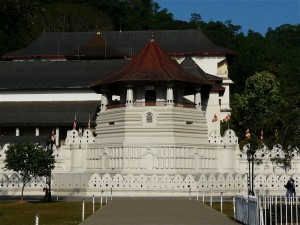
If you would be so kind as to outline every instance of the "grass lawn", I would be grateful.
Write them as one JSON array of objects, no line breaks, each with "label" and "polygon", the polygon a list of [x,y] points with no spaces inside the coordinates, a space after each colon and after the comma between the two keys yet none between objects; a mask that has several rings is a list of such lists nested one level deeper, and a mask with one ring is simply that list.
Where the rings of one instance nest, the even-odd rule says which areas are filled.
[{"label": "grass lawn", "polygon": [[[35,219],[37,213],[39,217],[39,224],[44,225],[73,225],[78,224],[82,222],[82,202],[32,202],[21,201],[17,202],[4,202],[0,203],[0,225],[35,225]],[[92,202],[85,202],[85,218],[92,214]],[[99,209],[100,205],[99,203],[95,203],[95,211]]]},{"label": "grass lawn", "polygon": [[[223,202],[223,206],[222,213],[224,214],[231,219],[234,220],[234,218],[233,203],[231,202]],[[216,209],[215,210],[220,212],[221,210],[221,206],[220,202],[213,202],[212,204],[212,208]],[[205,204],[209,206],[210,206],[210,203],[206,202]]]}]

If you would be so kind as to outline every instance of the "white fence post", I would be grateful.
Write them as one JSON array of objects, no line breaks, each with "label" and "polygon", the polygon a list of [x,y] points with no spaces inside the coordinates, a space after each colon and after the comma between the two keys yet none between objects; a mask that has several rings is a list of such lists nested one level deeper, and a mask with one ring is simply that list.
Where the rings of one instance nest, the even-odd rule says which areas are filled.
[{"label": "white fence post", "polygon": [[37,213],[36,212],[35,221],[35,225],[39,225],[39,217]]},{"label": "white fence post", "polygon": [[272,225],[272,198],[270,195],[269,200],[269,207],[270,221],[270,225]]},{"label": "white fence post", "polygon": [[235,196],[233,199],[233,206],[234,216],[234,220],[236,220],[236,213],[235,200]]},{"label": "white fence post", "polygon": [[223,210],[223,197],[222,199],[223,192],[221,192],[221,198],[220,203],[221,201],[221,207],[220,205],[221,209],[221,214]]},{"label": "white fence post", "polygon": [[296,213],[295,211],[296,215],[296,225],[298,225],[298,196],[296,196]]},{"label": "white fence post", "polygon": [[111,202],[112,200],[112,187],[111,189]]},{"label": "white fence post", "polygon": [[94,194],[93,197],[93,201],[92,199],[93,207],[93,215],[95,211],[95,203]]},{"label": "white fence post", "polygon": [[85,202],[83,198],[82,203],[82,221],[84,221],[85,215],[84,216],[85,212]]},{"label": "white fence post", "polygon": [[286,223],[287,225],[287,215],[288,217],[287,212],[287,197],[285,197],[285,204],[286,212],[285,213]]},{"label": "white fence post", "polygon": [[197,200],[198,202],[199,192],[198,194],[199,190],[197,185]]},{"label": "white fence post", "polygon": [[265,212],[264,217],[265,225],[267,222],[267,199],[265,195],[264,197],[264,205],[265,211],[264,209]]},{"label": "white fence post", "polygon": [[211,192],[210,197],[210,207],[212,207],[212,189],[211,191],[210,194]]},{"label": "white fence post", "polygon": [[205,201],[204,190],[203,189],[202,197],[203,199],[202,200],[204,204]]},{"label": "white fence post", "polygon": [[291,217],[290,220],[291,218],[290,224],[293,224],[292,220],[293,222],[293,208],[292,210],[293,202],[293,197],[291,197],[291,202],[290,206],[291,214],[290,212]]},{"label": "white fence post", "polygon": [[261,205],[260,208],[260,221],[259,225],[264,225],[263,215],[263,211]]},{"label": "white fence post", "polygon": [[277,224],[277,196],[276,194],[275,201],[275,224]]}]

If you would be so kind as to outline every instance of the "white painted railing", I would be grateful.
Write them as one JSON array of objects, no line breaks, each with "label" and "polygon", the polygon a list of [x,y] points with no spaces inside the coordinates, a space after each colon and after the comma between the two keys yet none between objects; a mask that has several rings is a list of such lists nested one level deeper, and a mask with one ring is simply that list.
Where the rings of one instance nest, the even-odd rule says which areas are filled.
[{"label": "white painted railing", "polygon": [[235,199],[235,204],[236,220],[244,224],[253,225],[259,225],[259,207],[258,198],[254,196],[247,196],[237,195]]},{"label": "white painted railing", "polygon": [[247,196],[237,195],[235,199],[235,204],[236,220],[244,224],[251,225],[265,225],[278,224],[282,225],[284,224],[295,225],[299,225],[299,221],[300,219],[298,215],[300,206],[299,201],[299,197],[272,196]]}]

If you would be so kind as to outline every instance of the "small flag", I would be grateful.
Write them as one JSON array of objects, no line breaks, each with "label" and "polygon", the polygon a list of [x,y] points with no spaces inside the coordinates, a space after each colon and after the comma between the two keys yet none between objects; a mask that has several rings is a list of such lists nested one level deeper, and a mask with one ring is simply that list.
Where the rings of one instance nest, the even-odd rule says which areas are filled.
[{"label": "small flag", "polygon": [[230,119],[230,115],[229,114],[227,115],[226,116],[223,120],[224,122],[228,122]]},{"label": "small flag", "polygon": [[264,136],[263,129],[262,131],[261,129],[261,134],[260,138],[263,142]]},{"label": "small flag", "polygon": [[212,122],[214,122],[218,121],[217,115],[215,113],[214,116],[212,120]]},{"label": "small flag", "polygon": [[247,139],[250,139],[251,135],[250,131],[249,130],[248,128],[246,131],[246,135],[245,135]]},{"label": "small flag", "polygon": [[54,144],[55,140],[55,135],[54,130],[52,130],[51,139],[51,140]]},{"label": "small flag", "polygon": [[73,124],[73,129],[76,129],[76,115],[75,113]]}]

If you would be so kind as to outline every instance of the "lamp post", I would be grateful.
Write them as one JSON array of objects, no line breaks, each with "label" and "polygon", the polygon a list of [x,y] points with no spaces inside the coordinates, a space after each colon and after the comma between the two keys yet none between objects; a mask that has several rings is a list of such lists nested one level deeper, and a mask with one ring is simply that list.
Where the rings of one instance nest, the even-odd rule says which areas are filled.
[{"label": "lamp post", "polygon": [[248,195],[250,195],[254,196],[254,181],[254,158],[255,150],[254,152],[253,147],[250,143],[249,146],[247,150],[247,154],[248,168],[249,169],[248,174]]},{"label": "lamp post", "polygon": [[[51,169],[49,169],[48,174],[46,177],[46,190],[45,199],[48,201],[52,201],[51,190]],[[53,152],[53,150],[54,138],[53,140],[52,136],[47,144],[49,144],[47,150],[45,151],[49,151],[49,152],[52,156]]]}]

